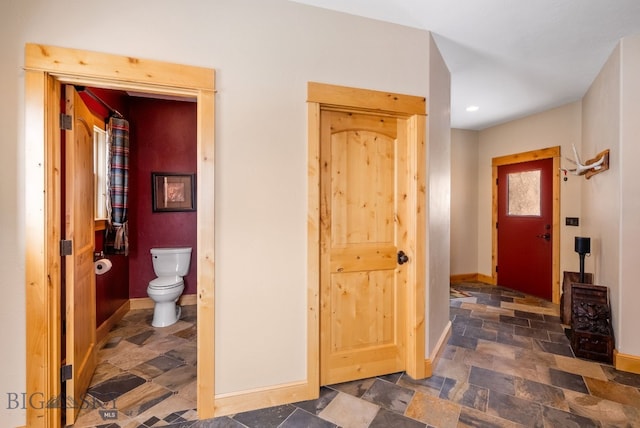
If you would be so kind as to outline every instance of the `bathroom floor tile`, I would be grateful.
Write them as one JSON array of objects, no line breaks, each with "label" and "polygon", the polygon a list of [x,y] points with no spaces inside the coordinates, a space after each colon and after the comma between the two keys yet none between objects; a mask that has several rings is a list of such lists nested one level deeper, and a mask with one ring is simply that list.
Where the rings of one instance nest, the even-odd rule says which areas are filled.
[{"label": "bathroom floor tile", "polygon": [[146,379],[150,380],[159,376],[174,368],[184,365],[184,362],[166,355],[160,355],[130,369],[129,372],[133,373]]},{"label": "bathroom floor tile", "polygon": [[147,381],[140,377],[130,373],[122,373],[114,377],[106,380],[88,389],[87,393],[104,403],[111,402],[118,399],[120,397],[130,391],[145,383]]},{"label": "bathroom floor tile", "polygon": [[196,375],[196,367],[191,365],[182,365],[168,371],[154,379],[154,382],[172,391],[176,392],[192,382],[197,380]]}]

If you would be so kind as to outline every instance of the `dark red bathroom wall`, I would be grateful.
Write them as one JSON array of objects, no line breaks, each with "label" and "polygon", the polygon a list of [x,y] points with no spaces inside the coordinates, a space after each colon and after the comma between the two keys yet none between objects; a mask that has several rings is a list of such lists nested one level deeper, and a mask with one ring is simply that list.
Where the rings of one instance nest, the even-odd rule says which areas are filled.
[{"label": "dark red bathroom wall", "polygon": [[[128,280],[129,272],[129,264],[126,256],[122,255],[106,255],[105,258],[109,259],[112,263],[111,270],[101,275],[96,275],[96,326],[98,327],[118,310],[129,298]],[[102,236],[102,232],[96,232],[96,235]]]},{"label": "dark red bathroom wall", "polygon": [[100,99],[103,103],[99,102],[95,98],[90,96],[87,92],[80,90],[79,94],[85,103],[94,114],[103,118],[107,121],[111,113],[107,106],[118,111],[120,113],[126,117],[128,116],[128,102],[129,98],[124,91],[104,89],[100,88],[88,87],[87,89]]},{"label": "dark red bathroom wall", "polygon": [[151,172],[186,173],[196,173],[197,162],[197,103],[131,97],[129,102],[130,142],[130,180],[129,241],[130,245],[129,262],[129,298],[148,297],[146,291],[149,281],[155,278],[150,253],[151,247],[164,247],[187,246],[192,247],[191,266],[188,274],[185,278],[185,290],[182,294],[196,294],[196,242],[197,238],[196,219],[196,212],[152,212]]},{"label": "dark red bathroom wall", "polygon": [[[103,256],[112,262],[112,269],[107,273],[100,275],[96,275],[96,327],[98,327],[116,312],[129,298],[129,261],[127,257],[120,255],[108,255]],[[128,113],[128,97],[125,92],[98,88],[88,88],[110,107],[117,110],[126,117]],[[94,114],[103,118],[107,122],[110,113],[108,109],[85,92],[79,91],[80,96]],[[104,252],[104,230],[95,231],[95,253]]]}]

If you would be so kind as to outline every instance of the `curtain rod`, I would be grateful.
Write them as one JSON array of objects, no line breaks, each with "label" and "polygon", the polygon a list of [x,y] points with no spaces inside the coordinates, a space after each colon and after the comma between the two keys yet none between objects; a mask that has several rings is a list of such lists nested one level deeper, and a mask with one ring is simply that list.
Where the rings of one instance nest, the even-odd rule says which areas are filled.
[{"label": "curtain rod", "polygon": [[122,119],[125,117],[118,111],[110,106],[104,101],[85,86],[75,86],[75,89],[79,92],[85,92],[85,93],[108,109],[110,113]]}]

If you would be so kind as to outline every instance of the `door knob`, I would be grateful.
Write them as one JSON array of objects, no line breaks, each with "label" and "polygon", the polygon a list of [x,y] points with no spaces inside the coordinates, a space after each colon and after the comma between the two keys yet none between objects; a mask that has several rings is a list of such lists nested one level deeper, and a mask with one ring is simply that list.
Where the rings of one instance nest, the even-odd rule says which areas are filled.
[{"label": "door knob", "polygon": [[397,263],[401,265],[409,261],[409,257],[401,250],[400,250],[397,255]]},{"label": "door knob", "polygon": [[535,235],[539,238],[546,239],[544,240],[548,241],[552,238],[551,237],[550,233],[547,233],[543,234]]}]

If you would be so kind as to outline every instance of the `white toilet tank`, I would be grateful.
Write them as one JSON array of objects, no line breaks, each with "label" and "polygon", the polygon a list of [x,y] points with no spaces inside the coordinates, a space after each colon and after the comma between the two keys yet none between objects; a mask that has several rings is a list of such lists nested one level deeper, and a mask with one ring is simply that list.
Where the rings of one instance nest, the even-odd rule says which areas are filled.
[{"label": "white toilet tank", "polygon": [[177,247],[173,248],[151,248],[150,251],[152,258],[153,268],[155,273],[158,277],[169,276],[184,276],[188,273],[192,249],[191,247]]}]

